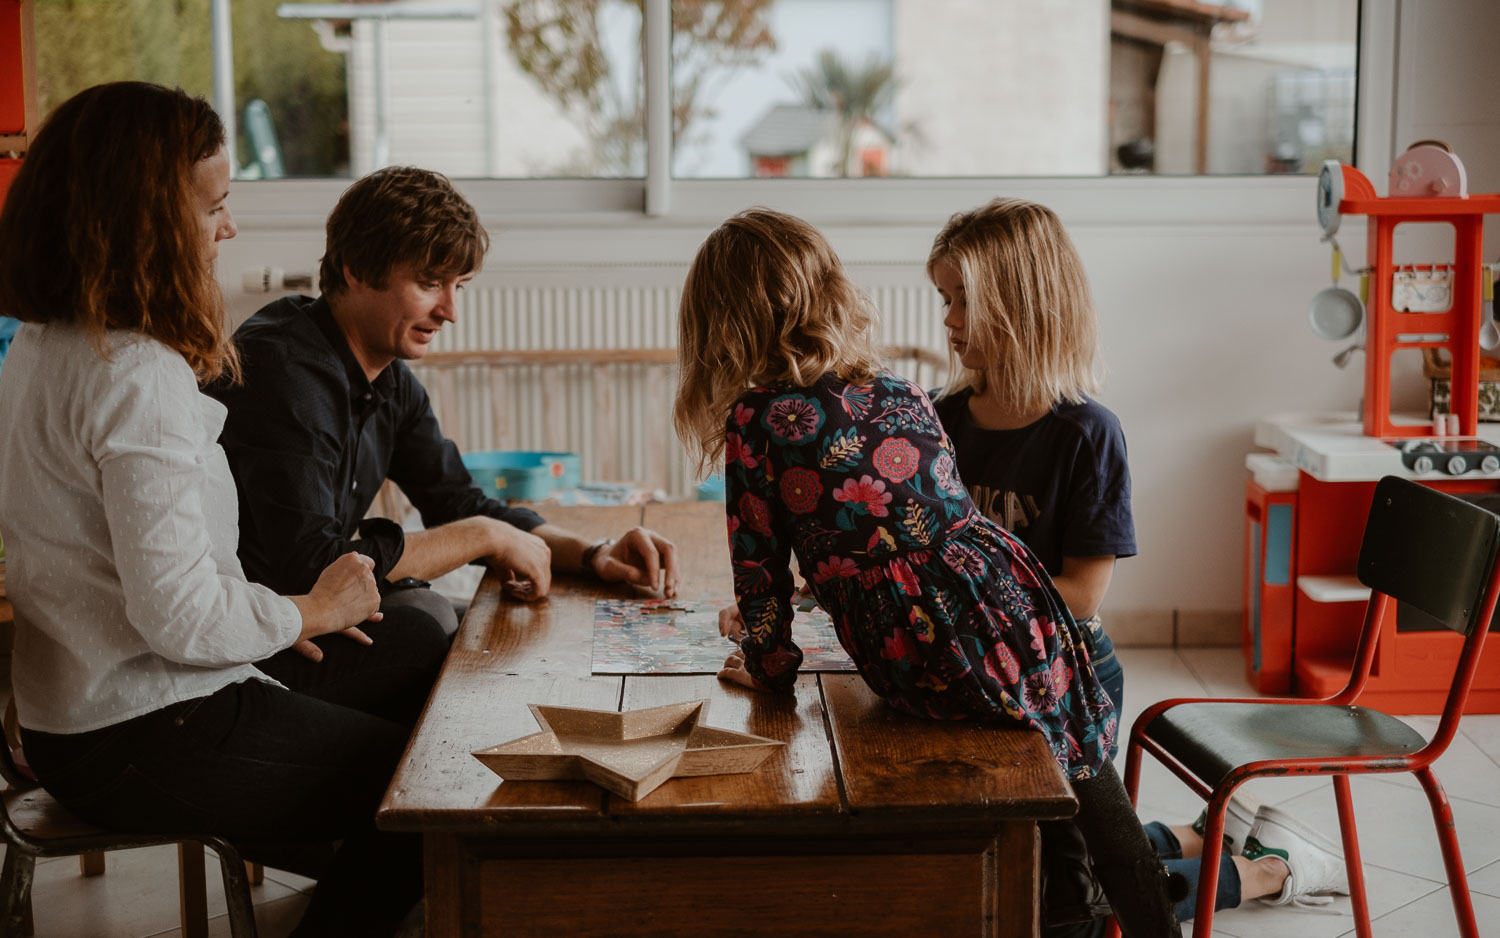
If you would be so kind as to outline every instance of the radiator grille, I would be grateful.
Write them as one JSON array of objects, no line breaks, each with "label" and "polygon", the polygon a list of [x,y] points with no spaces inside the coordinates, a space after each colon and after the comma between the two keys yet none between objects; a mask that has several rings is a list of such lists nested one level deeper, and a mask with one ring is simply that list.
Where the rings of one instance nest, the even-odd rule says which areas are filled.
[{"label": "radiator grille", "polygon": [[[671,405],[676,387],[675,367],[632,363],[544,365],[532,364],[466,364],[438,370],[416,364],[413,369],[427,386],[445,431],[465,451],[494,449],[563,451],[579,453],[584,480],[641,482],[676,497],[691,496],[699,478],[671,427]],[[672,348],[676,345],[678,288],[669,286],[564,286],[524,285],[482,288],[466,291],[458,322],[445,327],[431,351]],[[940,314],[930,285],[877,287],[869,292],[881,312],[881,336],[886,344],[942,350],[945,346]],[[931,386],[941,377],[930,368],[913,371],[913,362],[895,361],[894,368]]]}]

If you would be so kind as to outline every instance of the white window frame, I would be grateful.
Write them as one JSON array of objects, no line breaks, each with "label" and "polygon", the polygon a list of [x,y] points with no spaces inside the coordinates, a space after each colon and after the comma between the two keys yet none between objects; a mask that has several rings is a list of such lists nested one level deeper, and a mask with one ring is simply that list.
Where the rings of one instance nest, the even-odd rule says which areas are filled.
[{"label": "white window frame", "polygon": [[[1305,175],[907,178],[887,179],[672,179],[670,172],[669,84],[666,75],[670,0],[646,0],[643,26],[648,100],[648,167],[645,179],[467,179],[457,181],[488,225],[501,230],[591,231],[603,236],[621,230],[701,230],[752,204],[789,210],[823,226],[930,230],[949,208],[980,203],[1001,193],[1028,198],[1050,205],[1070,225],[1180,225],[1234,228],[1312,224],[1313,186]],[[1369,178],[1383,178],[1392,162],[1400,0],[1361,0],[1355,162]],[[327,211],[350,181],[342,178],[239,182],[235,210],[241,229],[292,231],[322,229]],[[656,262],[649,242],[636,241],[608,261],[624,263]],[[556,247],[543,238],[534,249],[555,256]]]}]

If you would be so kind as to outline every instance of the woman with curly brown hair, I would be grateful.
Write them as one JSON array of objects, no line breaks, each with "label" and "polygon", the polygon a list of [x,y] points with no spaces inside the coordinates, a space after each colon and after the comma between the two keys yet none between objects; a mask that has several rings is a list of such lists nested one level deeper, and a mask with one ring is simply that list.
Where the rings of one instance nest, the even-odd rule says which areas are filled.
[{"label": "woman with curly brown hair", "polygon": [[[419,613],[382,616],[369,560],[351,552],[329,564],[306,595],[284,596],[246,581],[236,555],[236,496],[219,438],[225,408],[199,391],[199,382],[238,371],[213,266],[219,242],[237,233],[226,203],[231,170],[221,122],[205,101],[154,85],[123,81],[87,89],[58,107],[37,135],[0,216],[0,311],[23,321],[0,376],[0,523],[7,540],[8,592],[16,614],[13,683],[24,749],[32,769],[57,799],[80,816],[114,830],[227,836],[251,858],[286,857],[288,844],[341,840],[296,935],[391,935],[421,893],[420,852],[414,840],[376,832],[372,816],[447,646],[437,623]],[[400,653],[401,666],[383,677],[378,691],[361,683],[359,699],[343,699],[341,672],[330,669],[325,686],[288,689],[253,664],[296,643],[370,641]]]}]

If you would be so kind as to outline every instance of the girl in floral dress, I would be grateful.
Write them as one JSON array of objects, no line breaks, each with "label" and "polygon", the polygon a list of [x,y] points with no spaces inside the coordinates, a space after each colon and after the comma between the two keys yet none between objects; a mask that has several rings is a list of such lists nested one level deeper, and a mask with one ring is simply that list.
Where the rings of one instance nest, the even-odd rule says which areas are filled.
[{"label": "girl in floral dress", "polygon": [[924,392],[908,381],[882,371],[873,347],[874,313],[821,235],[799,218],[754,208],[728,219],[700,248],[684,286],[680,323],[681,380],[674,413],[678,432],[706,465],[723,455],[736,603],[720,620],[727,633],[743,629],[744,637],[719,677],[758,690],[790,690],[803,656],[790,635],[793,589],[792,552],[864,680],[890,705],[913,716],[936,719],[985,719],[1041,732],[1072,783],[1096,870],[1127,936],[1163,935],[1174,925],[1163,868],[1149,845],[1107,756],[1119,719],[1091,669],[1079,630],[1041,566],[1021,543],[978,513],[956,476],[952,448]]}]

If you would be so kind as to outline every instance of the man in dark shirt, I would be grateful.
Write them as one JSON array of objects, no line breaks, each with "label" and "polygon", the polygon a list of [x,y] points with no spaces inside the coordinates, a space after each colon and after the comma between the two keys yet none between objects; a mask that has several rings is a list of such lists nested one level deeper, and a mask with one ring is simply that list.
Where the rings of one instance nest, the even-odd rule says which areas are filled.
[{"label": "man in dark shirt", "polygon": [[[321,298],[293,296],[270,303],[235,333],[245,380],[210,389],[229,409],[222,440],[240,492],[240,557],[249,578],[285,593],[305,593],[326,564],[351,549],[370,555],[387,600],[419,606],[440,619],[450,634],[458,625],[453,609],[427,589],[426,582],[473,561],[483,561],[507,574],[507,592],[527,600],[547,595],[552,570],[587,571],[605,581],[627,581],[675,595],[678,577],[673,544],[639,526],[614,539],[591,542],[544,521],[537,513],[484,496],[463,466],[456,445],[444,438],[424,389],[403,361],[419,359],[445,323],[457,319],[457,293],[480,267],[489,241],[475,211],[442,175],[406,166],[379,170],[349,187],[330,216],[320,274]],[[393,520],[364,518],[381,485],[389,477],[420,512],[425,530],[405,533]]]}]

